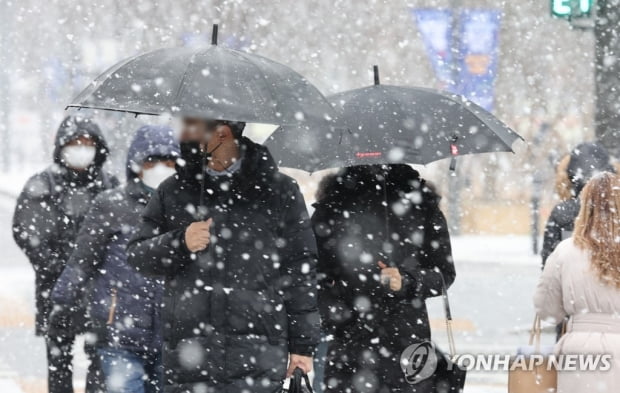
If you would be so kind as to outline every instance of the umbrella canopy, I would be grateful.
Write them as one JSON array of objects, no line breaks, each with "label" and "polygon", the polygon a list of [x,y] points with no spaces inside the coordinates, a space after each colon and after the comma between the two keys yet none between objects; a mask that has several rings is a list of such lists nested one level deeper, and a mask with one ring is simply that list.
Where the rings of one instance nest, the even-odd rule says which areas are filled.
[{"label": "umbrella canopy", "polygon": [[363,165],[399,163],[425,164],[441,159],[460,155],[490,152],[511,152],[513,144],[520,136],[486,110],[460,96],[425,88],[379,85],[378,69],[375,65],[375,85],[336,94],[327,98],[336,110],[338,119],[346,128],[332,127],[322,130],[306,126],[280,127],[264,142],[281,166],[300,169],[310,172],[330,168]]},{"label": "umbrella canopy", "polygon": [[67,106],[69,107],[90,108],[153,115],[168,113],[175,115],[283,125],[310,124],[324,124],[333,114],[333,110],[323,95],[303,77],[288,67],[263,57],[217,46],[217,26],[215,24],[212,45],[201,48],[180,47],[157,50],[121,61],[99,76]]}]

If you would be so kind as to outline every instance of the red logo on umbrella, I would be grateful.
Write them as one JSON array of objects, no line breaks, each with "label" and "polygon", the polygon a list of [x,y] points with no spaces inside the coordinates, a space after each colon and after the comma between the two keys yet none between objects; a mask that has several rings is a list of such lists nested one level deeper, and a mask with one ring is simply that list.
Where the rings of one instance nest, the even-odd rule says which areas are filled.
[{"label": "red logo on umbrella", "polygon": [[354,155],[358,158],[373,158],[380,157],[382,156],[382,152],[358,152]]}]

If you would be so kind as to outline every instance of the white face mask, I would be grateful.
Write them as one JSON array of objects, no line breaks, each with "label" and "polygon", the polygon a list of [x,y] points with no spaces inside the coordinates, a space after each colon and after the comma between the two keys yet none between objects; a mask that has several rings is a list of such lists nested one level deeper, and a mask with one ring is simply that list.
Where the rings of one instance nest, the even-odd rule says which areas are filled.
[{"label": "white face mask", "polygon": [[62,149],[61,154],[61,158],[64,163],[68,166],[72,168],[80,169],[84,169],[90,166],[94,161],[96,154],[96,149],[94,146],[76,145],[72,145],[70,146],[66,146]]},{"label": "white face mask", "polygon": [[176,173],[176,169],[169,167],[162,163],[156,163],[152,168],[148,169],[143,169],[142,174],[142,182],[147,186],[153,189],[157,189],[158,186],[166,179]]}]

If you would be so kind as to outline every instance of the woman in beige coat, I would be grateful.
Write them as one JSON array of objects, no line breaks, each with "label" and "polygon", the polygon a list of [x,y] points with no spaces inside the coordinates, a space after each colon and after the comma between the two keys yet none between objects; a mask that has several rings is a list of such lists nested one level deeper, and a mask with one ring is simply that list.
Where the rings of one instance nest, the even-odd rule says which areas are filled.
[{"label": "woman in beige coat", "polygon": [[558,375],[558,393],[575,393],[620,392],[620,177],[610,173],[603,173],[590,180],[581,193],[581,208],[575,223],[574,235],[560,243],[548,259],[536,291],[534,301],[537,312],[542,319],[551,319],[556,323],[562,321],[565,316],[569,316],[566,333],[556,345],[555,354],[612,354],[611,369],[607,371],[560,371]]}]

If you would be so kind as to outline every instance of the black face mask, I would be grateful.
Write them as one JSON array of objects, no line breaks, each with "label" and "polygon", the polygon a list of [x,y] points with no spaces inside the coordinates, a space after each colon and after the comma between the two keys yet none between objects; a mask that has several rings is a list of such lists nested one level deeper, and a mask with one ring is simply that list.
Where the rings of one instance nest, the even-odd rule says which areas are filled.
[{"label": "black face mask", "polygon": [[200,143],[197,141],[182,141],[178,144],[180,145],[181,158],[186,161],[187,164],[200,164],[202,159],[202,155],[200,147]]},{"label": "black face mask", "polygon": [[181,158],[186,162],[186,168],[195,169],[201,170],[200,169],[206,162],[211,154],[220,147],[222,143],[218,144],[212,151],[204,153],[201,150],[199,141],[181,141],[179,145],[180,145]]}]

